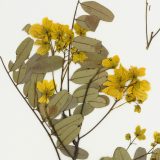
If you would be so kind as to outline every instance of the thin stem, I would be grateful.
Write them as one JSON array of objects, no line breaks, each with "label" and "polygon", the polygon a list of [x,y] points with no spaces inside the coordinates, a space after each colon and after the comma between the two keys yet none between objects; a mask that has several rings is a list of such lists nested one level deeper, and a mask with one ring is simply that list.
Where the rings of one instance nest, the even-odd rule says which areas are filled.
[{"label": "thin stem", "polygon": [[52,143],[52,144],[54,147],[57,154],[59,160],[61,160],[59,153],[53,140],[50,134],[47,129],[44,125],[40,118],[39,117],[36,113],[35,111],[30,105],[21,92],[17,86],[14,82],[9,73],[6,66],[5,65],[3,60],[1,56],[0,59],[5,70],[8,76],[15,87],[16,89],[19,93],[23,99],[29,107],[30,109],[36,117],[40,123],[42,127],[43,127],[47,134]]},{"label": "thin stem", "polygon": [[114,109],[112,110],[117,109],[128,103],[129,102],[125,102],[113,108]]},{"label": "thin stem", "polygon": [[[68,56],[68,63],[67,76],[68,89],[68,93],[70,90],[70,63],[69,62],[70,58],[71,44],[69,45]],[[72,24],[71,30],[73,30],[74,26],[74,24],[77,12],[80,1],[78,0],[78,2],[77,2],[74,14]]]},{"label": "thin stem", "polygon": [[153,40],[158,34],[160,31],[160,27],[155,33],[152,31],[149,38],[148,33],[148,10],[150,10],[150,6],[148,6],[148,0],[146,0],[146,9],[145,13],[146,11],[145,16],[145,21],[146,25],[145,23],[146,29],[146,49],[150,49],[149,48]]},{"label": "thin stem", "polygon": [[151,154],[155,147],[156,146],[153,147],[146,153],[138,157],[133,159],[133,160],[137,160],[142,158],[150,154]]},{"label": "thin stem", "polygon": [[135,141],[137,138],[136,136],[129,144],[127,148],[127,151]]},{"label": "thin stem", "polygon": [[73,159],[72,156],[66,147],[63,143],[61,139],[60,139],[58,134],[54,126],[51,121],[46,109],[45,110],[45,114],[47,118],[47,120],[50,126],[55,134],[55,135],[62,146],[69,156]]},{"label": "thin stem", "polygon": [[86,136],[90,133],[96,128],[100,125],[98,124],[102,124],[100,123],[108,116],[115,106],[119,100],[115,100],[114,104],[113,104],[108,112],[103,116],[99,122],[86,133],[80,137],[80,139],[84,138]]},{"label": "thin stem", "polygon": [[[82,105],[81,112],[80,112],[82,116],[83,114],[84,105],[85,105],[88,92],[90,86],[93,80],[99,72],[101,69],[102,68],[99,68],[96,73],[90,80],[88,83],[85,93]],[[79,148],[80,139],[80,135],[78,135],[78,139],[76,145],[75,146],[74,159],[75,160],[77,159]],[[81,126],[79,127],[82,127],[82,123]]]},{"label": "thin stem", "polygon": [[[60,91],[62,91],[63,85],[63,77],[65,66],[64,68],[65,61],[64,59],[63,61],[61,74],[61,82]],[[62,54],[64,54],[64,58],[65,60],[65,52]]]}]

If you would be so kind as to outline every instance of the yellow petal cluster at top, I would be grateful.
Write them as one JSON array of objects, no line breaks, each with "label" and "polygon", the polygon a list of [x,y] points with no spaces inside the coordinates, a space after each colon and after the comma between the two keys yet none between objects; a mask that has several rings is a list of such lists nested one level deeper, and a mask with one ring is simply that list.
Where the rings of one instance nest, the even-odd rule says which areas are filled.
[{"label": "yellow petal cluster at top", "polygon": [[117,56],[113,56],[115,57],[104,59],[102,62],[102,66],[108,69],[114,68],[114,73],[115,74],[111,75],[109,73],[107,81],[103,84],[105,88],[101,91],[119,100],[125,97],[127,102],[131,102],[138,101],[138,103],[142,103],[146,100],[148,96],[147,93],[150,89],[150,84],[149,82],[145,80],[142,80],[139,78],[145,75],[145,69],[143,68],[139,68],[131,66],[129,70],[128,70],[121,65],[117,69],[119,62],[119,57]]},{"label": "yellow petal cluster at top", "polygon": [[38,81],[40,82],[37,82],[37,87],[38,91],[43,95],[39,98],[38,102],[44,104],[48,104],[49,103],[49,99],[52,95],[53,96],[55,89],[55,84],[53,80],[50,81],[44,80],[42,82]]},{"label": "yellow petal cluster at top", "polygon": [[134,133],[137,139],[140,140],[145,140],[146,138],[145,134],[146,130],[144,127],[144,129],[140,128],[142,127],[138,125],[135,129],[135,132]]},{"label": "yellow petal cluster at top", "polygon": [[88,58],[85,53],[85,52],[78,51],[78,49],[74,48],[71,49],[72,57],[73,62],[77,63],[78,62],[83,62]]},{"label": "yellow petal cluster at top", "polygon": [[61,51],[65,49],[72,41],[74,37],[74,34],[72,30],[70,30],[68,25],[64,25],[57,23],[52,22],[54,21],[47,19],[49,18],[43,18],[42,23],[43,24],[35,24],[31,25],[30,30],[29,28],[29,33],[32,37],[36,38],[35,45],[38,45],[39,47],[37,51],[37,54],[44,55],[48,53],[51,48],[52,41],[53,39],[55,43],[55,47],[56,51]]},{"label": "yellow petal cluster at top", "polygon": [[74,26],[75,33],[80,36],[86,36],[87,30],[81,27],[79,24],[75,23]]},{"label": "yellow petal cluster at top", "polygon": [[153,138],[154,136],[154,142],[158,144],[160,144],[160,132],[156,132],[158,131],[154,132]]}]

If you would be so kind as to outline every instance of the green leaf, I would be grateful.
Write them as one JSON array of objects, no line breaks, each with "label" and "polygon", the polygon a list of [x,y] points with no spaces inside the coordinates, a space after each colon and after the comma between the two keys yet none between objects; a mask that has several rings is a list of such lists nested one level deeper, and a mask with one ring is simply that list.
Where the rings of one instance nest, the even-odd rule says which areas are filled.
[{"label": "green leaf", "polygon": [[[138,160],[146,160],[147,158],[147,154],[146,156],[147,153],[145,148],[143,148],[139,147],[136,151],[134,157],[134,159],[138,158]],[[141,157],[142,155],[143,157]],[[143,155],[144,155],[145,156],[143,156]],[[139,158],[140,157],[142,158]]]},{"label": "green leaf", "polygon": [[26,70],[26,66],[24,63],[19,69],[18,71],[13,71],[13,80],[18,84],[22,83],[23,80],[25,76]]},{"label": "green leaf", "polygon": [[32,73],[44,73],[51,72],[57,70],[61,68],[63,63],[63,58],[59,56],[51,56],[49,57],[45,57],[36,61],[35,64],[33,64],[32,68],[31,66]]},{"label": "green leaf", "polygon": [[29,30],[31,26],[31,24],[27,24],[27,26],[26,24],[22,30],[26,32],[28,35]]},{"label": "green leaf", "polygon": [[63,90],[61,91],[55,95],[52,99],[51,98],[47,107],[47,111],[48,115],[52,118],[54,118],[60,114],[60,113],[69,108],[69,102],[71,102],[72,96],[67,92],[69,91]]},{"label": "green leaf", "polygon": [[88,14],[96,16],[100,19],[104,21],[110,22],[113,21],[114,17],[113,13],[108,9],[102,5],[94,1],[89,1],[81,3],[81,5],[84,11],[86,11]]},{"label": "green leaf", "polygon": [[107,106],[109,103],[109,98],[106,96],[98,96],[98,97],[88,102],[92,107],[97,108],[101,108]]},{"label": "green leaf", "polygon": [[34,41],[30,38],[29,37],[25,39],[19,46],[16,51],[16,56],[17,54],[16,60],[12,67],[11,66],[10,71],[13,71],[19,68],[29,56],[31,52],[33,45]]},{"label": "green leaf", "polygon": [[[64,119],[59,122],[55,124],[55,129],[60,139],[63,143],[65,145],[67,145],[73,141],[78,135],[80,131],[80,126],[78,126],[82,123],[83,119],[82,115],[78,114],[80,115],[76,114],[78,115],[74,115]],[[58,142],[58,147],[60,147],[60,142]]]},{"label": "green leaf", "polygon": [[98,52],[101,48],[102,46],[101,41],[91,38],[82,36],[77,36],[79,37],[74,38],[74,40],[72,44],[72,45],[80,51],[86,52],[90,52],[93,53]]},{"label": "green leaf", "polygon": [[[87,104],[84,104],[82,115],[85,116],[91,113],[94,109],[91,105],[86,103]],[[75,109],[73,114],[75,115],[76,114],[81,114],[82,106],[82,104],[80,104],[80,105],[75,108],[77,109]]]},{"label": "green leaf", "polygon": [[129,154],[126,149],[122,148],[123,147],[118,147],[115,151],[113,156],[113,160],[131,160],[131,158]]},{"label": "green leaf", "polygon": [[[89,155],[87,151],[81,148],[79,148],[78,152],[77,159],[87,159]],[[68,145],[64,147],[66,147],[66,148],[72,156],[73,158],[75,150],[75,146],[69,145]],[[68,154],[64,148],[62,147],[61,146],[60,150],[63,154],[69,157],[71,156],[69,155]]]},{"label": "green leaf", "polygon": [[[73,94],[74,97],[78,98],[78,101],[79,103],[83,103],[85,95],[86,94],[85,102],[91,101],[92,100],[98,97],[98,90],[94,88],[88,88],[90,89],[84,88],[80,88],[82,87],[79,88],[76,90],[75,91]],[[87,91],[87,95],[86,93]]]},{"label": "green leaf", "polygon": [[85,15],[78,17],[76,20],[76,22],[83,28],[89,31],[95,31],[98,26],[99,22],[100,21],[98,17],[93,15]]},{"label": "green leaf", "polygon": [[160,160],[160,148],[158,148],[153,151],[153,152],[150,160]]},{"label": "green leaf", "polygon": [[71,78],[71,81],[77,84],[87,84],[96,74],[98,70],[99,69],[77,69],[79,70],[75,71]]}]

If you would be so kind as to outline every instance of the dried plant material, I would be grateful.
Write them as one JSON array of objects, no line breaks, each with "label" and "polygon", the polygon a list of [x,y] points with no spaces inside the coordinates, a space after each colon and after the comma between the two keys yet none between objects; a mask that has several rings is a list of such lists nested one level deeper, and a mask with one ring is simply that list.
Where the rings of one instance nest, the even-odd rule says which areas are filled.
[{"label": "dried plant material", "polygon": [[72,45],[80,51],[87,52],[92,52],[94,53],[100,50],[101,48],[101,41],[91,38],[87,37],[79,36],[80,37],[76,37],[73,42]]},{"label": "dried plant material", "polygon": [[[44,17],[40,23],[32,24],[27,24],[23,29],[32,39],[28,37],[21,42],[16,51],[16,59],[15,63],[10,60],[8,65],[9,71],[5,65],[2,58],[0,57],[1,62],[11,81],[39,122],[47,134],[56,152],[58,160],[62,160],[61,153],[73,160],[82,159],[91,159],[88,152],[80,148],[81,140],[87,136],[92,132],[115,110],[127,104],[140,105],[141,110],[143,102],[147,100],[150,88],[150,83],[142,78],[145,74],[145,68],[140,68],[134,67],[126,68],[120,63],[120,59],[118,55],[112,57],[108,57],[109,52],[100,40],[95,39],[88,36],[88,31],[95,31],[99,24],[100,20],[109,22],[113,21],[114,17],[113,13],[108,9],[102,5],[93,1],[81,2],[78,0],[75,11],[72,26],[59,23]],[[134,137],[129,133],[125,134],[125,138],[129,144],[127,148],[118,147],[115,151],[113,157],[104,157],[100,160],[132,160],[127,150],[134,144],[136,140],[145,140],[145,136],[146,129],[138,125],[135,130]],[[135,154],[134,160],[145,160],[148,155],[152,154],[151,160],[159,159],[159,149],[154,149],[160,142],[160,132],[156,131],[151,146],[152,147],[148,152],[143,148],[138,148]],[[86,117],[90,118],[91,114],[101,108],[108,106],[104,111],[105,113],[103,117],[97,116],[98,122],[94,124],[84,134],[83,126],[86,122]],[[77,16],[77,10],[80,5],[89,15]],[[151,40],[147,39],[147,43],[151,43],[152,39],[160,32],[158,30],[155,34],[151,33]],[[39,46],[35,53],[31,53],[34,45]],[[74,70],[71,76],[71,70]],[[114,103],[109,105],[112,101]],[[78,66],[77,70],[74,69]]]},{"label": "dried plant material", "polygon": [[[62,112],[67,109],[68,109],[68,104],[69,106],[68,101],[69,103],[71,98],[72,100],[72,96],[67,92],[69,91],[63,90],[61,91],[55,95],[51,100],[50,98],[50,101],[47,107],[47,111],[49,116],[53,118],[54,118],[60,114]],[[76,105],[72,106],[73,107]]]},{"label": "dried plant material", "polygon": [[[82,114],[84,116],[86,116],[91,113],[94,109],[91,105],[86,103],[84,106],[84,108]],[[82,104],[79,105],[79,107],[78,105],[74,111],[74,114],[81,114],[82,106]]]},{"label": "dried plant material", "polygon": [[26,72],[26,66],[24,63],[19,69],[18,71],[13,71],[13,78],[16,84],[18,84],[22,83],[23,80],[25,76]]},{"label": "dried plant material", "polygon": [[[88,102],[93,108],[101,108],[107,106],[109,103],[109,98],[108,97],[104,98],[103,96],[98,96],[97,98],[92,100]],[[107,100],[107,98],[108,98],[108,99]]]},{"label": "dried plant material", "polygon": [[31,24],[27,24],[27,26],[26,24],[22,30],[25,31],[28,35],[29,31],[29,30],[31,26]]},{"label": "dried plant material", "polygon": [[145,148],[143,148],[139,147],[139,149],[138,147],[135,153],[134,158],[134,159],[138,158],[138,160],[147,160],[147,152]]},{"label": "dried plant material", "polygon": [[87,93],[86,97],[85,95],[87,88],[86,89],[82,88],[78,88],[73,94],[73,96],[77,98],[79,103],[83,103],[85,97],[86,102],[87,102],[94,99],[98,97],[98,90],[94,88],[89,88],[87,92]]},{"label": "dried plant material", "polygon": [[81,3],[81,5],[84,10],[85,11],[91,15],[97,16],[98,18],[104,21],[108,22],[112,22],[114,18],[114,16],[112,12],[108,9],[102,5],[94,1],[89,1]]},{"label": "dried plant material", "polygon": [[34,41],[30,38],[26,38],[19,46],[16,51],[16,60],[14,64],[10,69],[10,71],[14,71],[20,67],[29,56],[31,52],[33,45]]},{"label": "dried plant material", "polygon": [[75,71],[71,78],[71,79],[74,83],[81,84],[85,84],[89,82],[96,73],[97,71],[97,69],[77,69],[79,70]]},{"label": "dried plant material", "polygon": [[121,147],[118,147],[115,151],[113,157],[114,160],[131,160],[131,158],[127,151],[125,151],[127,150]]},{"label": "dried plant material", "polygon": [[145,22],[146,26],[145,24],[146,28],[145,26],[146,34],[146,49],[150,49],[149,48],[154,38],[159,34],[160,30],[160,28],[155,32],[152,31],[150,34],[148,31],[148,12],[149,12],[151,7],[148,2],[148,0],[146,0],[146,8],[145,11],[146,11],[145,15],[146,13],[145,18]]},{"label": "dried plant material", "polygon": [[93,15],[84,15],[79,17],[76,19],[76,22],[83,28],[89,31],[93,31],[93,32],[97,29],[99,22],[100,21],[98,17]]},{"label": "dried plant material", "polygon": [[[87,159],[89,155],[87,151],[81,148],[79,148],[77,158],[80,159]],[[71,154],[73,156],[74,156],[75,148],[75,146],[69,145],[66,146],[66,147]],[[65,150],[64,148],[60,148],[60,151],[65,155],[69,157],[71,156],[69,155],[68,154]]]}]

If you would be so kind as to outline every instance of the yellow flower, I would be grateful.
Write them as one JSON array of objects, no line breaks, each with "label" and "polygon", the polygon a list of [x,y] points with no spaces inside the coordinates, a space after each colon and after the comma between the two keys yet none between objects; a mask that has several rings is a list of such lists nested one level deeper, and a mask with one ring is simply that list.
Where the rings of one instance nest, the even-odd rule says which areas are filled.
[{"label": "yellow flower", "polygon": [[140,140],[145,140],[146,138],[145,134],[146,130],[147,129],[141,129],[141,126],[137,126],[135,130],[135,133],[134,133],[136,137]]},{"label": "yellow flower", "polygon": [[109,69],[112,68],[116,68],[118,65],[120,60],[118,55],[116,55],[111,58],[104,59],[102,62],[102,66]]},{"label": "yellow flower", "polygon": [[131,68],[129,70],[129,74],[131,79],[133,79],[139,77],[145,76],[145,68],[139,68],[131,66]]},{"label": "yellow flower", "polygon": [[154,142],[158,144],[160,144],[160,132],[154,132],[153,138],[154,136]]},{"label": "yellow flower", "polygon": [[84,52],[77,52],[79,53],[74,53],[72,56],[73,62],[77,63],[78,62],[83,62],[88,58]]},{"label": "yellow flower", "polygon": [[74,29],[77,35],[82,36],[86,36],[87,30],[81,27],[79,24],[75,23],[74,25]]},{"label": "yellow flower", "polygon": [[131,140],[131,134],[129,133],[128,132],[125,136],[126,141],[127,140]]},{"label": "yellow flower", "polygon": [[114,71],[114,75],[110,75],[109,74],[108,79],[103,85],[107,87],[103,89],[102,92],[104,92],[104,93],[114,97],[118,100],[122,99],[124,94],[125,89],[125,85],[129,78],[128,75],[128,71],[121,65],[119,69],[115,69]]},{"label": "yellow flower", "polygon": [[141,112],[141,108],[140,105],[135,105],[134,113],[135,112],[140,113]]},{"label": "yellow flower", "polygon": [[136,97],[132,94],[127,94],[125,98],[128,103],[130,103],[136,101]]},{"label": "yellow flower", "polygon": [[43,18],[42,23],[43,24],[34,24],[30,27],[29,32],[30,35],[35,38],[41,39],[45,39],[47,36],[47,38],[51,37],[52,28],[53,22],[47,18]]},{"label": "yellow flower", "polygon": [[50,51],[51,46],[49,42],[50,41],[47,41],[43,39],[41,40],[37,40],[35,41],[35,45],[38,45],[39,47],[37,50],[37,54],[42,55],[46,55],[44,54],[48,53],[49,49]]},{"label": "yellow flower", "polygon": [[147,92],[148,91],[150,90],[150,83],[148,81],[144,80],[140,81],[141,80],[137,80],[134,84],[129,87],[127,91],[128,94],[132,94],[136,97],[137,101],[141,102],[141,103],[145,101],[148,97]]},{"label": "yellow flower", "polygon": [[55,85],[53,80],[50,81],[44,80],[42,82],[38,81],[40,82],[37,82],[37,88],[40,93],[42,93],[42,95],[39,99],[38,102],[41,103],[47,103],[48,105],[49,101],[49,99],[52,95],[53,96],[55,88]]}]

